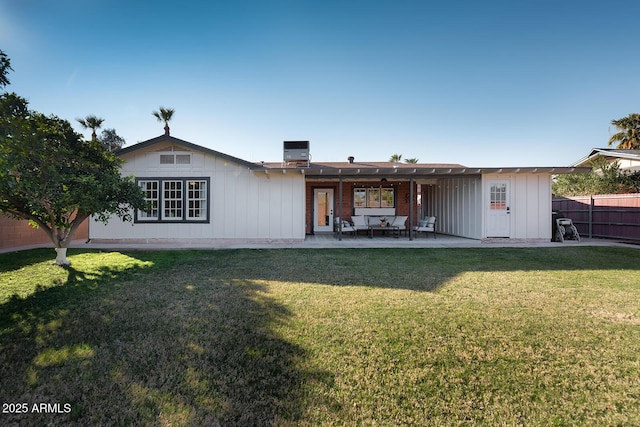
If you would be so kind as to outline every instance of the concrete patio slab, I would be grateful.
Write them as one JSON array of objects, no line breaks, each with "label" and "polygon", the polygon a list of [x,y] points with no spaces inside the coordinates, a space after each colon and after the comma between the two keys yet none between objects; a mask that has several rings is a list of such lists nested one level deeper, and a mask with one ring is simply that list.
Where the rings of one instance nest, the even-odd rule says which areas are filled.
[{"label": "concrete patio slab", "polygon": [[[259,242],[241,241],[208,242],[198,243],[190,242],[110,243],[79,240],[72,242],[70,248],[98,249],[110,251],[131,250],[178,250],[182,249],[211,250],[236,249],[276,249],[289,248],[296,249],[347,248],[481,248],[504,247],[551,247],[592,246],[620,246],[640,249],[640,245],[634,245],[616,240],[582,238],[580,242],[575,241],[555,242],[541,242],[521,241],[510,239],[500,239],[485,241],[438,234],[437,238],[420,236],[412,240],[403,236],[399,238],[387,237],[375,237],[371,239],[365,236],[354,237],[349,235],[342,236],[342,240],[337,239],[333,233],[324,234],[308,235],[303,242],[273,242],[263,241]],[[37,248],[52,248],[52,244],[41,244],[9,249],[0,249],[0,253]]]}]

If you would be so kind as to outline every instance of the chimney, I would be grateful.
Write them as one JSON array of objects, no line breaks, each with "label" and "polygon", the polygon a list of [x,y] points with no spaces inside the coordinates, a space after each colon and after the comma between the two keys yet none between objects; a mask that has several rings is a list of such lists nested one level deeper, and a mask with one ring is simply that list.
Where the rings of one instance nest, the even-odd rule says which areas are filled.
[{"label": "chimney", "polygon": [[348,162],[351,163],[353,163],[355,159],[354,156],[349,156],[348,158]]}]

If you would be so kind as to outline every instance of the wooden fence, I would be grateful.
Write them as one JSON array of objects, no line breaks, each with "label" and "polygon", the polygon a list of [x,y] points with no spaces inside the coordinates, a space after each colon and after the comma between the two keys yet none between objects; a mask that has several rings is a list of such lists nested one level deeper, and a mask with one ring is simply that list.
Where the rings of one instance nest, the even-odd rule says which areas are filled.
[{"label": "wooden fence", "polygon": [[[19,221],[0,214],[0,249],[16,249],[32,245],[49,244],[53,247],[53,244],[46,234],[43,230],[34,229],[29,226],[29,222],[25,220]],[[85,220],[76,231],[73,239],[88,239],[88,224],[89,220]]]},{"label": "wooden fence", "polygon": [[553,198],[552,203],[553,211],[558,212],[571,219],[576,226],[580,234],[585,237],[592,237],[618,239],[633,241],[640,241],[640,194],[614,194],[608,195],[581,196],[566,198]]}]

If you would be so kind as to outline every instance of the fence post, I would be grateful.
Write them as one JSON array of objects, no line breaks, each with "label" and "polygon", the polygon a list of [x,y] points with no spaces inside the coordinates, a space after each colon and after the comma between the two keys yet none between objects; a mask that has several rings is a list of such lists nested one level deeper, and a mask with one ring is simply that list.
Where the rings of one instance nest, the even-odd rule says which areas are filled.
[{"label": "fence post", "polygon": [[589,222],[588,232],[589,238],[592,238],[593,228],[593,211],[594,199],[593,195],[590,195],[589,212],[589,216],[588,214],[589,220],[588,218]]}]

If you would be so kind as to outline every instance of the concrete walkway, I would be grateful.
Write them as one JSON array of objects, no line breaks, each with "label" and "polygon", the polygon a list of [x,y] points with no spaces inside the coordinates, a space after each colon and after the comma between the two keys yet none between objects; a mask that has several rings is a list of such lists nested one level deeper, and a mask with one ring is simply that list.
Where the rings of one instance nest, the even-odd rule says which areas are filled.
[{"label": "concrete walkway", "polygon": [[[512,239],[497,239],[485,241],[438,234],[437,238],[420,236],[411,240],[403,236],[399,238],[387,237],[375,237],[371,239],[365,236],[354,237],[349,235],[343,236],[342,240],[336,239],[332,233],[307,236],[303,242],[264,242],[230,241],[198,243],[189,242],[117,243],[98,243],[81,241],[75,241],[71,244],[70,248],[98,249],[110,251],[131,250],[161,250],[194,249],[201,250],[214,249],[218,250],[227,249],[260,249],[303,248],[310,249],[333,248],[480,248],[503,247],[558,247],[581,246],[616,246],[640,249],[640,245],[634,245],[615,240],[583,238],[580,242],[575,241],[555,242],[540,242],[520,241]],[[0,249],[0,253],[37,248],[51,248],[51,244],[44,244],[8,249]]]}]

